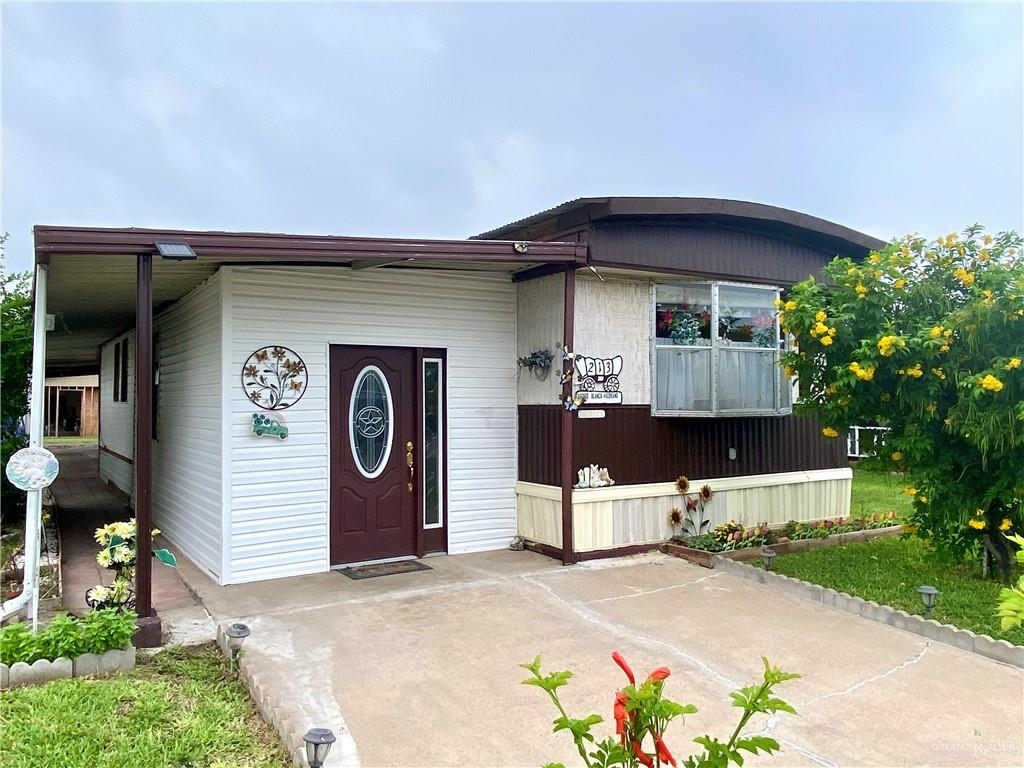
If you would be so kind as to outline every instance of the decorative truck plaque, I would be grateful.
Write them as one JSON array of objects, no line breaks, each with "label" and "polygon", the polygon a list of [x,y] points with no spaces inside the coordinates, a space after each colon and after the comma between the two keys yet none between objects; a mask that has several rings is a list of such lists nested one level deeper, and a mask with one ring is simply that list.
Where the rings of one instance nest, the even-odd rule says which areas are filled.
[{"label": "decorative truck plaque", "polygon": [[609,358],[599,358],[577,355],[574,361],[576,376],[576,395],[582,395],[587,405],[622,404],[619,376],[623,365],[623,358],[619,355]]}]

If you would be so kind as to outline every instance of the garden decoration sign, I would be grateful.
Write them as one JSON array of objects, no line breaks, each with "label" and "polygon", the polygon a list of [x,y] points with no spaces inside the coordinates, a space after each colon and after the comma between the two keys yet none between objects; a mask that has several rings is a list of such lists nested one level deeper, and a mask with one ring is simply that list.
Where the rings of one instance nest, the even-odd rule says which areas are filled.
[{"label": "garden decoration sign", "polygon": [[577,355],[574,361],[576,372],[576,395],[583,395],[587,404],[622,404],[619,377],[622,371],[623,359],[621,355],[608,358],[599,358]]},{"label": "garden decoration sign", "polygon": [[41,447],[26,447],[16,452],[10,459],[6,467],[6,475],[11,484],[20,490],[27,491],[39,491],[51,485],[59,473],[59,462],[51,452]]},{"label": "garden decoration sign", "polygon": [[242,370],[242,382],[244,391],[251,402],[265,410],[281,410],[291,407],[301,399],[307,387],[307,369],[299,355],[287,347],[272,345],[263,347],[253,352],[246,361]]}]

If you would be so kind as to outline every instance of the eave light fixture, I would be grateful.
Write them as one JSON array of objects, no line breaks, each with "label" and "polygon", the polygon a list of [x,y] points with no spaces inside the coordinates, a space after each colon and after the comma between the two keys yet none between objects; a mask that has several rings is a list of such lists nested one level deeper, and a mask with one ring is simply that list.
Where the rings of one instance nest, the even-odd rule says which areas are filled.
[{"label": "eave light fixture", "polygon": [[197,259],[197,255],[190,245],[184,242],[166,241],[155,241],[154,244],[161,257],[165,259],[176,260],[193,260]]}]

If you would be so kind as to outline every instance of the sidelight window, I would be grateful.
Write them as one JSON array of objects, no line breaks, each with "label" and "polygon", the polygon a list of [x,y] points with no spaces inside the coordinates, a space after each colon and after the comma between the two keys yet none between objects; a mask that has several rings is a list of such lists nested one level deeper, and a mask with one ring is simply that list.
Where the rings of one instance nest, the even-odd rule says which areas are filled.
[{"label": "sidelight window", "polygon": [[784,379],[778,363],[784,343],[774,302],[780,295],[779,288],[721,283],[675,283],[654,285],[652,300],[652,413],[663,416],[777,415],[791,412],[791,388]]},{"label": "sidelight window", "polygon": [[355,463],[359,471],[364,477],[372,479],[377,477],[384,471],[391,451],[393,439],[393,405],[391,393],[383,373],[377,366],[369,365],[359,372],[353,387],[349,412],[349,429],[350,445]]},{"label": "sidelight window", "polygon": [[443,464],[443,368],[441,359],[425,358],[423,362],[423,380],[422,384],[423,400],[423,432],[424,438],[423,455],[424,477],[423,516],[424,528],[435,528],[443,526],[444,469]]}]

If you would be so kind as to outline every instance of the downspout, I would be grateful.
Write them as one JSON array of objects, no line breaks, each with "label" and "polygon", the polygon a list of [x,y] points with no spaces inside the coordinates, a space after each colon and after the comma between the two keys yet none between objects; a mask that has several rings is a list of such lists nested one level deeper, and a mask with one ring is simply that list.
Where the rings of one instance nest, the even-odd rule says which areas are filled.
[{"label": "downspout", "polygon": [[[574,414],[567,406],[572,397],[573,370],[574,360],[568,359],[563,361],[562,408],[560,419],[561,460],[560,465],[562,530],[562,565],[569,565],[576,562],[573,537],[573,479],[574,475],[573,456],[573,436]],[[574,322],[575,284],[576,264],[565,270],[563,298],[563,345],[569,352],[573,352],[574,334]]]},{"label": "downspout", "polygon": [[[30,412],[29,447],[41,447],[44,428],[44,405],[47,285],[48,265],[37,264],[35,271],[34,311],[33,320],[33,354],[30,395]],[[42,504],[42,490],[27,492],[25,536],[25,557],[23,590],[20,595],[3,603],[1,620],[5,620],[28,604],[27,618],[31,621],[33,631],[37,629],[38,615],[40,539]]]}]

